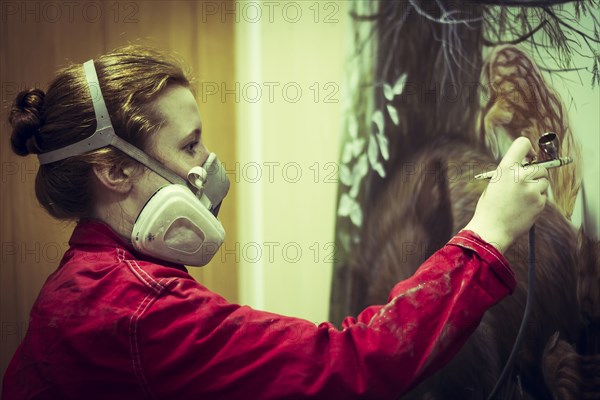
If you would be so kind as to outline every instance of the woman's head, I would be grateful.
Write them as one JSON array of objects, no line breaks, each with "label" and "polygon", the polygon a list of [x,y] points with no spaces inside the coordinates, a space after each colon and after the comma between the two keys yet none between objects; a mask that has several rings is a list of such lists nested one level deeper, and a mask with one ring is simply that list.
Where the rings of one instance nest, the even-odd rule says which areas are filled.
[{"label": "woman's head", "polygon": [[[169,116],[157,106],[160,97],[175,87],[190,89],[189,81],[178,64],[160,52],[137,46],[129,46],[117,49],[94,60],[95,66],[105,102],[115,131],[122,138],[145,151],[160,157],[160,152],[153,149],[156,141],[153,137],[160,128],[168,122]],[[13,129],[11,140],[13,151],[20,156],[43,153],[60,148],[92,135],[96,127],[96,121],[90,93],[81,63],[62,68],[45,93],[39,89],[29,89],[18,94],[8,119]],[[39,201],[50,214],[59,219],[76,219],[92,217],[94,213],[96,187],[98,171],[111,169],[118,170],[137,171],[139,164],[115,148],[107,147],[95,151],[41,166],[36,177],[36,194]]]}]

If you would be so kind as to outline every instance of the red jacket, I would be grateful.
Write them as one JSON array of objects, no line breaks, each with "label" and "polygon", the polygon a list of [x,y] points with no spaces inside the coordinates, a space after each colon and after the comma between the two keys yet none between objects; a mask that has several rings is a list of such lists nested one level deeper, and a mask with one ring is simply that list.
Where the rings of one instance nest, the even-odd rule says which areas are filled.
[{"label": "red jacket", "polygon": [[395,285],[387,305],[369,307],[356,318],[346,318],[341,331],[328,323],[315,324],[305,320],[283,316],[229,303],[194,280],[183,266],[160,264],[143,259],[105,224],[89,222],[77,225],[70,241],[70,247],[57,270],[48,278],[32,310],[27,334],[14,356],[4,376],[3,399],[133,399],[148,398],[171,399],[340,399],[395,399],[441,367],[456,353],[477,326],[484,312],[514,289],[515,278],[505,259],[492,247],[470,232],[464,230],[422,265],[414,276]]}]

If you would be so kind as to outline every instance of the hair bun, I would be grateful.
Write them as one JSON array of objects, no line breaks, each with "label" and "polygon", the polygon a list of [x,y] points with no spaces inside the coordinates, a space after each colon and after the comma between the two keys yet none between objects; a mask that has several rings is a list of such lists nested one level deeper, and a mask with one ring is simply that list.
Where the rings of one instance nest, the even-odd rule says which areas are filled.
[{"label": "hair bun", "polygon": [[13,130],[11,137],[11,143],[13,151],[17,154],[23,156],[33,153],[41,153],[36,143],[34,136],[39,130],[43,123],[42,110],[45,94],[41,89],[29,89],[20,92],[16,97],[10,112],[8,120]]}]

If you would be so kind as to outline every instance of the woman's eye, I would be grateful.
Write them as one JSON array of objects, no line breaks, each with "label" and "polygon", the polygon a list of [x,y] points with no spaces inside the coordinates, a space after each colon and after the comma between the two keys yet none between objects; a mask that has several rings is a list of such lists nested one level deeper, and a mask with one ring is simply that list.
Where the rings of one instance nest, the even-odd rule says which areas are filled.
[{"label": "woman's eye", "polygon": [[185,150],[191,154],[195,154],[196,152],[196,148],[199,143],[198,141],[193,141],[195,142],[192,142],[187,145],[186,144]]}]

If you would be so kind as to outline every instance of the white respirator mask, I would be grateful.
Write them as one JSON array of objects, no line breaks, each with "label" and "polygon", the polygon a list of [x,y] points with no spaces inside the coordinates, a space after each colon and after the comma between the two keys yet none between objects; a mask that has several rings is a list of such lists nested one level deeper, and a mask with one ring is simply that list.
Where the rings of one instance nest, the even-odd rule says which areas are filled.
[{"label": "white respirator mask", "polygon": [[214,256],[224,241],[225,231],[217,217],[221,204],[229,189],[230,183],[223,166],[214,153],[210,153],[204,165],[194,167],[188,172],[187,181],[138,148],[116,135],[102,95],[93,60],[88,60],[83,65],[92,100],[97,123],[96,131],[90,137],[62,148],[37,155],[41,165],[47,164],[109,146],[115,147],[166,179],[169,183],[156,191],[145,204],[136,219],[131,235],[131,242],[136,250],[152,257],[171,262],[193,266],[202,266],[207,264]]}]

